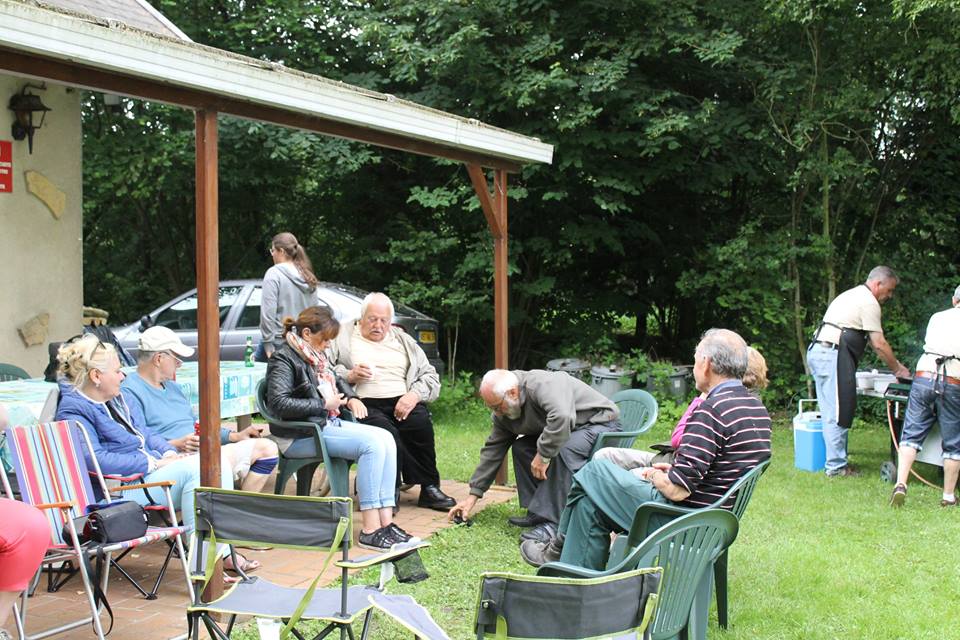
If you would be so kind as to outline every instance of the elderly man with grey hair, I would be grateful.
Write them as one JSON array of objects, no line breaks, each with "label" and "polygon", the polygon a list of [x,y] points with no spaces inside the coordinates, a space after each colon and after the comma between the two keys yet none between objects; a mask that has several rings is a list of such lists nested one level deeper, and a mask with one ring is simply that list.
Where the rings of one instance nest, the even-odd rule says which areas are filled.
[{"label": "elderly man with grey hair", "polygon": [[521,539],[549,539],[554,534],[574,473],[586,463],[599,433],[620,430],[619,411],[613,402],[580,380],[565,373],[539,370],[523,371],[492,370],[485,375],[480,386],[480,395],[492,413],[492,431],[480,453],[480,461],[470,481],[470,495],[451,510],[449,518],[467,518],[477,501],[491,485],[507,450],[512,448],[515,473],[520,504],[528,509],[526,516],[509,518],[510,525],[535,528],[522,534]]},{"label": "elderly man with grey hair", "polygon": [[881,305],[892,297],[899,280],[893,270],[885,266],[877,266],[870,271],[865,283],[841,293],[830,304],[808,348],[807,363],[815,381],[817,398],[822,418],[826,455],[825,474],[830,477],[859,475],[853,466],[848,464],[847,450],[848,434],[856,411],[856,369],[868,343],[898,378],[909,377],[910,371],[898,361],[884,336],[881,321]]},{"label": "elderly man with grey hair", "polygon": [[[526,541],[521,545],[521,556],[533,566],[557,560],[584,568],[601,569],[606,565],[610,533],[628,531],[638,505],[651,501],[700,508],[714,503],[743,475],[770,457],[771,420],[761,401],[744,387],[741,381],[748,364],[747,345],[737,333],[723,329],[711,329],[705,333],[696,349],[694,372],[697,389],[707,397],[691,415],[672,464],[658,463],[648,469],[639,477],[607,460],[590,461],[576,474],[560,523],[558,535],[548,542]],[[664,519],[655,519],[653,526],[661,526]]]},{"label": "elderly man with grey hair", "polygon": [[446,511],[456,502],[441,491],[439,474],[436,464],[435,441],[432,418],[426,405],[438,397],[440,389],[439,375],[416,340],[401,329],[393,326],[394,308],[390,299],[384,293],[372,292],[362,300],[360,319],[343,324],[336,338],[329,343],[329,359],[338,376],[347,380],[354,388],[363,405],[353,415],[358,422],[387,430],[393,435],[397,450],[397,487],[402,482],[421,486],[417,506]]}]

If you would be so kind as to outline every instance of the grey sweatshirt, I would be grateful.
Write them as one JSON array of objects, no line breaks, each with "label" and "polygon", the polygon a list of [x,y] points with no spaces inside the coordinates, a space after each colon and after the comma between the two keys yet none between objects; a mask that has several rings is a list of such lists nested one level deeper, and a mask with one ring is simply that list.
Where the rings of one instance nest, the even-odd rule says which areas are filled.
[{"label": "grey sweatshirt", "polygon": [[302,310],[318,303],[316,289],[309,286],[300,274],[295,265],[290,262],[282,262],[269,268],[263,278],[260,324],[261,337],[264,343],[272,343],[276,349],[282,342],[282,323],[284,318],[288,316],[296,318]]},{"label": "grey sweatshirt", "polygon": [[582,381],[566,373],[540,370],[523,371],[515,370],[519,383],[520,417],[515,420],[502,416],[492,415],[492,431],[480,452],[480,461],[469,483],[471,494],[480,497],[491,486],[502,460],[517,437],[521,435],[529,437],[538,436],[537,449],[542,458],[549,459],[555,458],[570,436],[571,432],[590,424],[604,423],[619,419],[619,410],[613,402]]}]

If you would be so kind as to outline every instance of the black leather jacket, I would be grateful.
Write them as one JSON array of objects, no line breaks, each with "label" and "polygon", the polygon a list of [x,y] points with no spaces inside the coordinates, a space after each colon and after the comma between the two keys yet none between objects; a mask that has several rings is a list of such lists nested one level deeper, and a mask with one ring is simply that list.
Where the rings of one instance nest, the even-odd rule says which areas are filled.
[{"label": "black leather jacket", "polygon": [[[274,353],[268,363],[266,376],[267,382],[267,408],[278,418],[285,420],[307,421],[325,425],[328,413],[323,400],[318,390],[318,380],[314,369],[292,348],[284,342]],[[271,434],[292,439],[310,437],[310,433],[297,429],[271,425]],[[337,379],[337,389],[349,399],[358,397],[352,387],[343,379],[336,377],[331,367],[330,372]]]}]

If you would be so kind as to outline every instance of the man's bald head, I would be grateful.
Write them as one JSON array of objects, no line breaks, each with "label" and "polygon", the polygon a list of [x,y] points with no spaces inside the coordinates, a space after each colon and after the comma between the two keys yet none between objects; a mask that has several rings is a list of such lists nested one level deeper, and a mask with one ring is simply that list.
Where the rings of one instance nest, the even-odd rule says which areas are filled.
[{"label": "man's bald head", "polygon": [[495,369],[487,372],[482,379],[479,390],[480,395],[487,407],[491,409],[496,415],[504,415],[515,420],[520,415],[519,394],[519,380],[515,374],[509,370]]}]

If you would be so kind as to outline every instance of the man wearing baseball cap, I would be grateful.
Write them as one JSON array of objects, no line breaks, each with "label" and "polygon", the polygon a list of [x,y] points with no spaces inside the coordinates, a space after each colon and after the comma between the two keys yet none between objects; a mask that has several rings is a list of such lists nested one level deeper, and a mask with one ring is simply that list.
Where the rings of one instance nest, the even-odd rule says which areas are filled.
[{"label": "man wearing baseball cap", "polygon": [[[147,426],[166,439],[181,452],[190,453],[199,450],[199,436],[194,433],[195,417],[189,401],[182,389],[174,380],[176,371],[182,363],[181,358],[191,357],[195,350],[184,344],[174,332],[166,327],[154,326],[143,332],[140,337],[136,372],[127,376],[121,387],[125,400],[133,410],[140,409]],[[219,430],[224,453],[232,463],[235,478],[241,479],[243,490],[258,492],[262,489],[268,477],[277,464],[278,456],[277,446],[272,440],[261,438],[259,429],[253,425],[239,432],[223,427]]]}]

